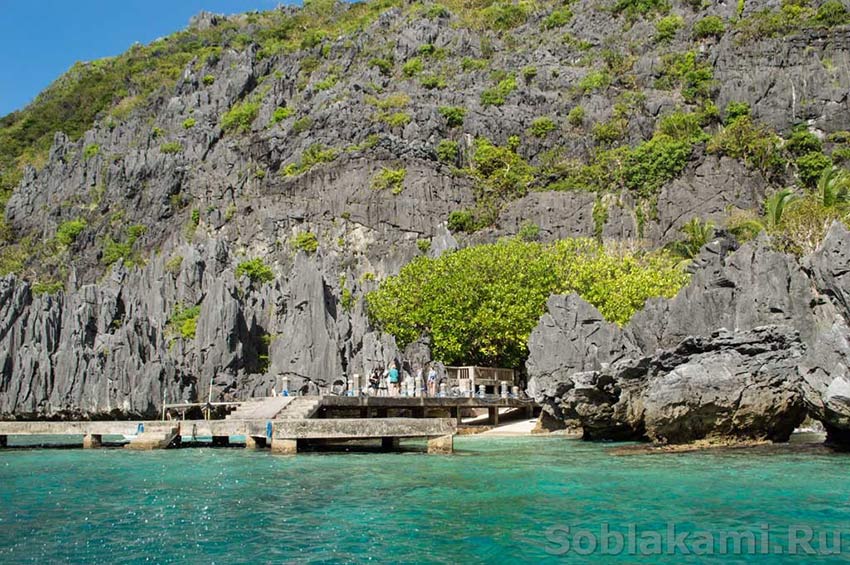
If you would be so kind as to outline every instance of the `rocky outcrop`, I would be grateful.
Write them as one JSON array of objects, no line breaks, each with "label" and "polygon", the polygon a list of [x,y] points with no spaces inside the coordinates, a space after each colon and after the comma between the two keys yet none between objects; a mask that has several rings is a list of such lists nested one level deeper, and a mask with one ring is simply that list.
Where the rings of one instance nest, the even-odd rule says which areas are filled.
[{"label": "rocky outcrop", "polygon": [[[214,400],[265,396],[287,376],[292,390],[332,385],[335,380],[404,358],[391,337],[370,331],[362,303],[345,312],[331,286],[312,258],[297,253],[292,270],[277,282],[262,284],[234,277],[231,252],[226,244],[217,241],[204,246],[183,245],[179,271],[163,256],[141,269],[115,268],[101,284],[84,285],[53,295],[35,294],[31,285],[12,276],[0,279],[0,418],[64,417],[153,417],[160,413],[162,402],[205,402],[211,395]],[[199,305],[194,335],[186,335],[171,320],[174,312]]]},{"label": "rocky outcrop", "polygon": [[786,440],[806,414],[800,391],[797,363],[804,350],[796,332],[787,327],[767,326],[744,332],[719,331],[706,338],[688,338],[672,349],[660,351],[655,356],[622,359],[595,371],[576,372],[558,380],[557,386],[538,390],[537,397],[557,409],[564,420],[581,426],[586,439],[639,439],[645,437],[660,443],[676,443],[715,438]]},{"label": "rocky outcrop", "polygon": [[[732,332],[749,332],[763,326],[794,328],[804,347],[793,356],[796,372],[784,371],[746,386],[753,417],[761,404],[751,395],[764,394],[763,422],[752,424],[768,437],[784,437],[784,422],[773,417],[778,401],[794,404],[792,391],[796,391],[813,417],[822,421],[833,441],[847,442],[850,382],[847,375],[850,356],[850,312],[847,308],[850,234],[841,224],[834,224],[817,252],[800,262],[793,257],[773,250],[765,236],[738,249],[719,239],[705,248],[695,263],[692,281],[674,299],[653,299],[622,329],[602,321],[597,311],[577,297],[552,297],[546,314],[532,335],[528,365],[531,389],[539,399],[564,398],[571,382],[580,382],[599,393],[612,390],[595,384],[619,382],[612,375],[630,371],[623,352],[639,351],[644,359],[658,350],[673,351],[687,343],[707,339],[723,327]],[[638,418],[640,425],[623,426],[623,408],[603,395],[601,414],[614,418],[608,427],[597,417],[588,435],[600,437],[617,430],[629,430],[625,435],[645,435],[656,440],[679,441],[690,437],[665,421],[667,412],[674,414],[679,407],[695,403],[712,413],[718,403],[728,406],[731,396],[717,397],[717,385],[736,375],[747,374],[756,366],[731,354],[672,372],[667,380],[658,379],[640,391],[638,413],[651,407],[656,416]],[[565,409],[562,402],[545,401],[552,413],[569,419],[580,412]],[[599,373],[575,373],[592,364],[613,363]],[[715,421],[692,429],[735,430],[733,424],[722,426]],[[591,343],[592,347],[576,350],[575,344]],[[630,395],[633,387],[617,384]],[[785,416],[798,414],[789,408]]]}]

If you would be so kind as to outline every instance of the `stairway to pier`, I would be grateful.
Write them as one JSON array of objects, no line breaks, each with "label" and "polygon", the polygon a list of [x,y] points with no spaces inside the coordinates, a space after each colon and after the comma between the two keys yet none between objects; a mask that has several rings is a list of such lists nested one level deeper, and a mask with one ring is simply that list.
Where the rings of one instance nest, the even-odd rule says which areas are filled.
[{"label": "stairway to pier", "polygon": [[304,419],[312,417],[318,408],[321,400],[317,397],[293,397],[280,396],[267,398],[247,400],[227,416],[225,420],[261,420],[284,419]]},{"label": "stairway to pier", "polygon": [[180,438],[180,427],[158,427],[147,429],[133,438],[124,448],[134,450],[144,450],[165,449],[178,442]]},{"label": "stairway to pier", "polygon": [[287,420],[300,419],[307,419],[312,417],[318,409],[321,401],[319,397],[296,397],[277,415],[276,419],[283,419]]}]

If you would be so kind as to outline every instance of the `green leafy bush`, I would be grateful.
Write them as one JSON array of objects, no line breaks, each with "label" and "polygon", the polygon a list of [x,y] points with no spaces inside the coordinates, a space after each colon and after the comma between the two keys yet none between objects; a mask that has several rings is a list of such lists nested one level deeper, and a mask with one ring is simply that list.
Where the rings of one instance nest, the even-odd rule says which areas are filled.
[{"label": "green leafy bush", "polygon": [[215,83],[215,76],[211,75],[212,74],[208,74],[204,76],[202,81],[204,85],[209,86]]},{"label": "green leafy bush", "polygon": [[406,168],[400,168],[396,169],[390,168],[382,168],[382,170],[373,177],[371,186],[373,190],[380,191],[390,189],[393,195],[400,194],[403,190],[406,173]]},{"label": "green leafy bush", "polygon": [[200,314],[200,306],[185,307],[181,305],[177,305],[168,323],[170,331],[177,333],[184,339],[190,340],[195,338],[197,326],[197,321]]},{"label": "green leafy bush", "polygon": [[625,136],[628,126],[628,120],[617,117],[613,117],[605,122],[597,122],[592,129],[592,134],[596,142],[600,144],[607,144],[612,143],[621,139]]},{"label": "green leafy bush", "polygon": [[425,88],[430,90],[437,89],[442,89],[446,88],[447,84],[446,80],[442,76],[434,75],[423,76],[420,80],[420,84]]},{"label": "green leafy bush", "polygon": [[793,131],[787,140],[784,147],[788,151],[793,155],[800,156],[810,153],[820,153],[823,149],[823,145],[820,139],[814,134],[803,128],[798,128]]},{"label": "green leafy bush", "polygon": [[146,227],[141,225],[132,225],[125,229],[125,234],[121,241],[114,241],[111,237],[107,236],[104,241],[104,246],[101,255],[101,262],[108,266],[120,261],[129,265],[140,264],[141,260],[134,252],[134,247],[137,241],[146,231]]},{"label": "green leafy bush", "polygon": [[653,138],[630,151],[626,158],[622,173],[626,187],[642,197],[649,197],[657,193],[665,182],[678,176],[687,164],[692,152],[692,147],[689,142],[674,139],[664,134],[656,134]]},{"label": "green leafy bush", "polygon": [[317,82],[314,87],[317,92],[328,90],[337,84],[339,80],[338,76],[334,74],[330,74],[330,75],[323,79]]},{"label": "green leafy bush", "polygon": [[318,240],[315,234],[309,231],[302,231],[297,234],[293,240],[292,245],[294,249],[303,251],[309,254],[315,253],[319,248]]},{"label": "green leafy bush", "polygon": [[424,254],[429,253],[431,246],[431,242],[427,239],[417,239],[417,247],[420,252]]},{"label": "green leafy bush", "polygon": [[586,93],[607,88],[611,81],[611,77],[607,72],[600,70],[595,70],[590,72],[581,79],[578,84],[578,88],[582,91]]},{"label": "green leafy bush", "polygon": [[183,258],[181,255],[172,255],[169,259],[165,264],[165,270],[170,273],[175,277],[179,275],[181,269]]},{"label": "green leafy bush", "polygon": [[388,77],[392,75],[394,64],[393,60],[388,58],[374,58],[369,61],[369,66],[372,67],[377,68],[381,74]]},{"label": "green leafy bush", "polygon": [[404,112],[396,112],[392,113],[382,113],[378,114],[378,119],[393,128],[404,127],[410,123],[411,119],[410,115]]},{"label": "green leafy bush", "polygon": [[569,23],[573,16],[572,12],[568,6],[564,6],[555,10],[550,14],[544,18],[541,27],[545,30],[561,27]]},{"label": "green leafy bush", "polygon": [[448,363],[481,364],[489,366],[519,367],[526,359],[528,337],[543,313],[549,295],[576,292],[596,306],[608,320],[622,325],[653,296],[674,296],[689,277],[676,267],[677,260],[664,253],[642,255],[625,252],[611,253],[598,243],[585,239],[566,240],[547,245],[527,242],[514,238],[497,243],[465,248],[436,259],[420,257],[404,267],[398,275],[384,280],[378,289],[367,295],[368,313],[377,326],[395,336],[401,348],[424,335],[429,336],[434,357]]},{"label": "green leafy bush", "polygon": [[681,86],[681,92],[685,100],[691,104],[711,97],[711,90],[714,86],[713,73],[713,68],[710,63],[700,60],[696,51],[690,51],[683,53],[673,53],[662,57],[662,76],[656,82],[656,88],[669,89],[675,86]]},{"label": "green leafy bush", "polygon": [[271,268],[264,263],[262,259],[258,258],[254,258],[240,263],[236,266],[235,273],[236,277],[247,276],[252,283],[259,283],[264,284],[272,281],[276,278]]},{"label": "green leafy bush", "polygon": [[549,116],[542,116],[544,117],[539,117],[533,120],[529,128],[528,133],[533,136],[542,138],[547,136],[551,132],[557,129],[555,122]]},{"label": "green leafy bush", "polygon": [[506,98],[517,88],[517,83],[515,77],[509,76],[501,81],[494,87],[486,89],[481,93],[481,105],[486,106],[490,105],[501,106],[506,102]]},{"label": "green leafy bush", "polygon": [[477,70],[483,70],[489,67],[489,62],[485,59],[479,59],[468,57],[464,57],[461,62],[461,69],[466,72]]},{"label": "green leafy bush", "polygon": [[718,38],[722,36],[725,32],[725,26],[723,20],[718,16],[706,16],[695,23],[693,27],[693,36],[698,39],[703,39],[711,37]]},{"label": "green leafy bush", "polygon": [[196,120],[193,118],[188,118],[182,122],[184,123],[182,124],[184,129],[189,129],[193,128],[196,124]]},{"label": "green leafy bush", "polygon": [[64,290],[64,283],[57,281],[40,281],[33,283],[31,288],[33,295],[40,295],[45,294],[50,295],[58,293],[60,291]]},{"label": "green leafy bush", "polygon": [[695,113],[686,113],[679,111],[663,116],[659,121],[658,126],[658,131],[674,139],[688,141],[696,143],[708,140],[709,136],[705,132],[702,127],[702,115]]},{"label": "green leafy bush", "polygon": [[540,229],[538,225],[530,221],[526,221],[521,225],[519,231],[518,229],[517,235],[522,241],[531,242],[539,240]]},{"label": "green leafy bush", "polygon": [[479,196],[501,200],[508,200],[525,195],[529,184],[533,178],[533,168],[520,156],[516,152],[510,143],[507,147],[497,146],[485,138],[477,138],[474,143],[472,157],[472,172],[479,181],[480,185]]},{"label": "green leafy bush", "polygon": [[221,121],[221,127],[226,131],[234,131],[244,133],[250,131],[251,127],[259,112],[260,106],[259,102],[249,101],[235,104],[231,109],[222,116]]},{"label": "green leafy bush", "polygon": [[585,109],[581,106],[575,106],[569,111],[567,118],[568,123],[573,126],[578,127],[582,125],[586,114]]},{"label": "green leafy bush", "polygon": [[496,1],[483,10],[482,9],[481,15],[484,25],[490,29],[502,31],[511,29],[524,23],[528,15],[530,8],[530,3],[522,0],[518,3],[507,1]]},{"label": "green leafy bush", "polygon": [[83,152],[83,156],[84,160],[88,160],[94,157],[99,154],[100,150],[100,146],[97,144],[90,144],[85,147]]},{"label": "green leafy bush", "polygon": [[471,210],[457,210],[451,212],[448,217],[447,224],[448,229],[452,232],[459,232],[472,233],[478,229],[479,227],[476,222],[474,214]]},{"label": "green leafy bush", "polygon": [[62,223],[57,229],[55,238],[58,243],[64,246],[70,246],[87,226],[87,222],[81,218],[67,221]]},{"label": "green leafy bush", "polygon": [[448,127],[452,128],[462,126],[464,121],[466,110],[461,107],[443,106],[438,109],[440,113],[446,120]]},{"label": "green leafy bush", "polygon": [[420,73],[424,70],[424,66],[422,61],[419,57],[414,57],[406,62],[403,66],[402,69],[403,74],[407,77],[410,78]]},{"label": "green leafy bush", "polygon": [[632,21],[644,16],[652,14],[665,14],[670,11],[671,6],[667,0],[618,0],[612,10],[615,15],[624,15],[628,21]]},{"label": "green leafy bush", "polygon": [[451,12],[444,6],[440,4],[434,4],[427,8],[425,13],[426,17],[430,19],[434,19],[447,18],[451,16]]},{"label": "green leafy bush", "polygon": [[309,117],[305,117],[295,121],[292,126],[292,130],[294,134],[299,134],[310,129],[312,126],[313,120]]},{"label": "green leafy bush", "polygon": [[276,124],[290,117],[294,114],[294,110],[289,107],[277,107],[274,111],[272,116],[271,123]]},{"label": "green leafy bush", "polygon": [[440,141],[437,147],[437,156],[440,161],[446,163],[453,164],[457,162],[459,155],[459,146],[458,142],[446,139]]},{"label": "green leafy bush", "polygon": [[182,144],[173,140],[172,142],[167,142],[160,145],[160,151],[165,154],[175,154],[181,152],[183,148]]},{"label": "green leafy bush", "polygon": [[813,188],[817,183],[825,169],[832,165],[832,160],[821,152],[811,152],[798,157],[795,162],[797,169],[798,175],[804,187]]},{"label": "green leafy bush", "polygon": [[847,206],[825,206],[816,193],[809,193],[801,198],[797,198],[783,213],[781,221],[769,230],[775,246],[782,251],[798,255],[810,254],[815,251],[822,241],[827,231],[833,222],[838,220],[848,224],[848,211]]},{"label": "green leafy bush", "polygon": [[727,126],[731,124],[741,117],[750,117],[750,107],[748,103],[744,102],[733,102],[728,103],[725,110],[724,122]]},{"label": "green leafy bush", "polygon": [[664,43],[671,41],[675,36],[678,31],[683,25],[684,21],[679,15],[668,15],[661,19],[656,24],[655,42]]},{"label": "green leafy bush", "polygon": [[308,147],[297,162],[291,163],[285,167],[282,172],[284,176],[295,176],[308,171],[315,166],[322,163],[328,163],[333,161],[339,156],[339,151],[333,148],[328,148],[319,143],[315,143]]},{"label": "green leafy bush", "polygon": [[722,154],[732,157],[742,159],[752,167],[768,172],[776,168],[781,161],[778,150],[781,139],[763,125],[754,123],[749,116],[741,116],[718,132],[707,145],[707,152],[712,153]]},{"label": "green leafy bush", "polygon": [[820,23],[828,27],[840,25],[848,23],[848,12],[842,1],[836,0],[827,0],[819,7],[815,19]]}]

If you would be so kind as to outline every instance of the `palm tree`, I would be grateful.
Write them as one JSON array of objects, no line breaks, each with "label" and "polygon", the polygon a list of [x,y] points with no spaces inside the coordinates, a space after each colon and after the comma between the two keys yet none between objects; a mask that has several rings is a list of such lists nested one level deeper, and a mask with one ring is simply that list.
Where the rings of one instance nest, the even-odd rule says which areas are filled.
[{"label": "palm tree", "polygon": [[799,198],[790,188],[785,188],[776,192],[765,200],[765,223],[767,228],[775,228],[780,224],[783,214],[787,206]]},{"label": "palm tree", "polygon": [[837,205],[847,203],[850,199],[850,175],[847,170],[832,166],[825,169],[818,180],[817,189],[817,197],[823,207],[827,208],[831,208]]},{"label": "palm tree", "polygon": [[671,249],[673,252],[687,260],[695,258],[703,246],[709,242],[713,237],[715,232],[715,226],[713,222],[709,221],[703,222],[698,218],[694,217],[681,228],[682,233],[687,236],[686,239],[676,242],[671,245]]}]

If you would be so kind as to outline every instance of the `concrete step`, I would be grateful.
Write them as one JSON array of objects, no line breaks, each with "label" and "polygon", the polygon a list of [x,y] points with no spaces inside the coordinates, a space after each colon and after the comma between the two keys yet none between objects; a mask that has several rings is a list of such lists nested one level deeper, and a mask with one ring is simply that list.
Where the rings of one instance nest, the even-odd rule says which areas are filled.
[{"label": "concrete step", "polygon": [[244,403],[226,417],[227,420],[267,419],[273,419],[293,401],[293,397],[285,397],[281,396],[261,399],[253,399]]},{"label": "concrete step", "polygon": [[177,441],[180,436],[180,431],[179,427],[172,427],[174,428],[156,429],[147,430],[133,438],[130,441],[124,448],[134,450],[144,450],[165,449]]}]

